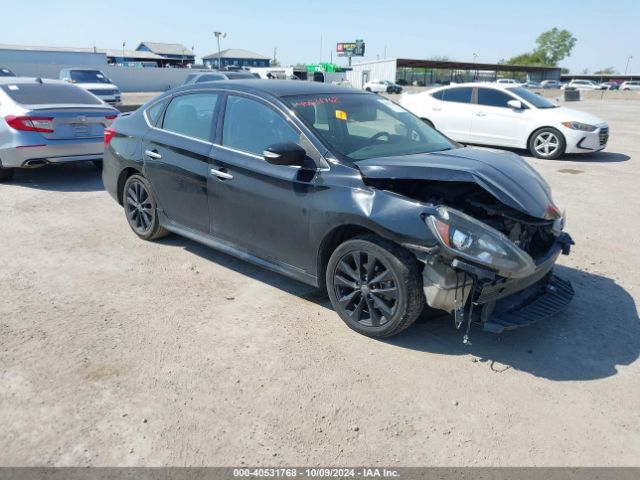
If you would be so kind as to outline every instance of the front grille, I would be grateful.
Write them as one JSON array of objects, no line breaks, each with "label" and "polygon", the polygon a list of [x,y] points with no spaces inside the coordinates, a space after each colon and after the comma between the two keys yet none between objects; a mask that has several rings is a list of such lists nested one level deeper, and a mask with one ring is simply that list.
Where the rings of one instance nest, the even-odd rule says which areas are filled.
[{"label": "front grille", "polygon": [[117,90],[103,89],[89,89],[89,93],[90,92],[95,95],[99,96],[104,95],[115,95],[117,92]]},{"label": "front grille", "polygon": [[609,128],[607,127],[603,127],[600,129],[599,136],[599,142],[600,146],[607,144],[609,136]]}]

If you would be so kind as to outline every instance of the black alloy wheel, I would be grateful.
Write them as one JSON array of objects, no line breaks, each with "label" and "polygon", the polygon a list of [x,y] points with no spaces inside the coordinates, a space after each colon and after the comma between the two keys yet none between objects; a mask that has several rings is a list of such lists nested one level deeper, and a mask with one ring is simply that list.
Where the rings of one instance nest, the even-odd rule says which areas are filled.
[{"label": "black alloy wheel", "polygon": [[147,180],[140,175],[132,175],[125,184],[123,195],[123,204],[128,223],[136,235],[146,240],[152,240],[169,234],[164,228],[160,226],[157,215],[156,203]]},{"label": "black alloy wheel", "polygon": [[374,235],[368,235],[344,242],[334,252],[329,261],[327,272],[327,289],[332,303],[336,311],[349,327],[363,334],[374,337],[386,337],[400,332],[412,324],[424,308],[424,297],[419,263],[411,253],[395,244]]}]

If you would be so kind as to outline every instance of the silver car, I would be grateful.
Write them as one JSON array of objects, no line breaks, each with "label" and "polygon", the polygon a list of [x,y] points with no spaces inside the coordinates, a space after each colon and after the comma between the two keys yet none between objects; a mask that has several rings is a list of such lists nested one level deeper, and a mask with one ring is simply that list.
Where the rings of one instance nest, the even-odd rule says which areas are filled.
[{"label": "silver car", "polygon": [[3,77],[0,81],[0,181],[11,179],[15,168],[32,168],[54,163],[77,161],[98,161],[102,159],[104,148],[104,131],[118,115],[118,111],[87,91],[73,85],[60,81],[35,78]]}]

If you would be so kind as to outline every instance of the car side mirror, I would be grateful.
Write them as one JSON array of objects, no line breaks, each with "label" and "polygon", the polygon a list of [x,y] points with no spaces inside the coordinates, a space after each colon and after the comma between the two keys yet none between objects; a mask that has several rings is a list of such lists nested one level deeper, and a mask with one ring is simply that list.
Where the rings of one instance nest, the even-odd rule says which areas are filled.
[{"label": "car side mirror", "polygon": [[281,142],[266,147],[263,152],[264,159],[269,163],[274,165],[295,166],[302,166],[306,158],[306,152],[302,147],[295,143],[291,142]]},{"label": "car side mirror", "polygon": [[523,109],[523,105],[521,101],[517,100],[509,100],[507,104],[510,108],[517,110],[519,110]]}]

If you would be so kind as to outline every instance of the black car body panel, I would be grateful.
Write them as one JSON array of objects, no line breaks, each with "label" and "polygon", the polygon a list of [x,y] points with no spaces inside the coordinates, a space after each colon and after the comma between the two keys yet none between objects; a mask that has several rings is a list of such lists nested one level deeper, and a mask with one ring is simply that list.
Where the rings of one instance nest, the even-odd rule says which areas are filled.
[{"label": "black car body panel", "polygon": [[[332,94],[373,95],[338,86],[306,82],[248,80],[215,82],[178,87],[153,100],[135,112],[119,117],[113,127],[117,133],[108,146],[104,159],[103,178],[107,191],[122,205],[123,185],[129,175],[138,171],[148,178],[157,203],[161,224],[169,230],[317,287],[324,287],[327,257],[343,235],[370,232],[407,248],[428,267],[429,262],[445,262],[444,269],[451,269],[452,260],[444,255],[435,236],[425,223],[425,218],[437,211],[436,199],[448,198],[442,194],[460,189],[462,198],[455,206],[495,228],[529,251],[534,260],[547,254],[558,233],[552,234],[558,216],[548,185],[532,167],[513,153],[474,148],[461,148],[429,153],[348,161],[316,135],[304,118],[294,113],[287,96]],[[299,132],[301,144],[307,152],[308,164],[298,167],[267,163],[262,156],[222,146],[222,135],[228,95],[254,99],[278,113]],[[196,139],[159,128],[162,115],[154,120],[145,113],[155,105],[162,111],[171,100],[183,95],[198,92],[213,92],[220,95],[211,122],[211,133],[208,139]],[[436,306],[450,312],[454,309],[441,300],[450,296],[452,285],[441,287]],[[485,283],[477,291],[503,283],[508,286],[512,280],[496,277],[493,282]],[[421,193],[407,194],[407,185],[414,189],[418,185]],[[463,294],[469,296],[471,292],[462,284]],[[535,282],[550,282],[551,274],[547,268],[548,279]],[[151,158],[149,151],[162,158]]]},{"label": "black car body panel", "polygon": [[537,218],[547,218],[549,205],[553,205],[548,186],[539,174],[517,155],[509,152],[476,148],[462,148],[448,151],[391,158],[377,158],[356,163],[366,178],[415,179],[454,182],[471,182],[476,183],[506,205]]}]

